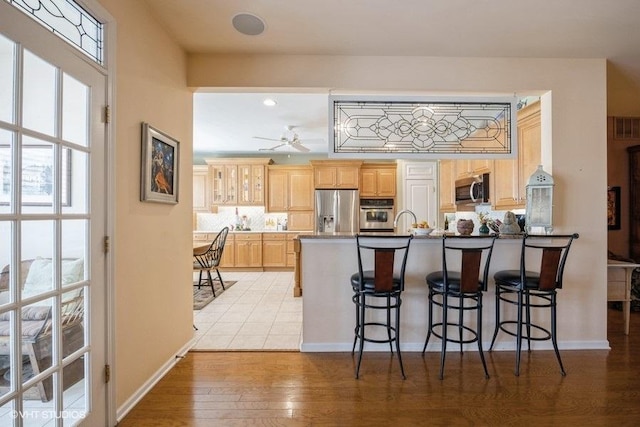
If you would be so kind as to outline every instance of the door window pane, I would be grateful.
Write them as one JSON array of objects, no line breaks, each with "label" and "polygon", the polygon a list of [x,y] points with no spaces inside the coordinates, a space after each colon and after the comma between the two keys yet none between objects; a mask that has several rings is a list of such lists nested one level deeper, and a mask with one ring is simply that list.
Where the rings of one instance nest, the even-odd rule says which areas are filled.
[{"label": "door window pane", "polygon": [[21,261],[21,265],[22,274],[20,279],[23,289],[23,297],[38,295],[53,288],[53,266],[52,262],[54,235],[54,223],[51,219],[44,221],[23,221],[21,229],[21,242],[22,248]]},{"label": "door window pane", "polygon": [[12,175],[13,138],[14,134],[8,131],[0,129],[0,213],[8,213],[12,212],[12,190],[13,186]]},{"label": "door window pane", "polygon": [[28,51],[24,49],[24,59],[23,72],[24,76],[23,87],[23,127],[30,129],[49,135],[53,136],[55,131],[56,105],[56,68]]},{"label": "door window pane", "polygon": [[12,231],[12,222],[8,221],[0,221],[0,303],[0,308],[4,304],[14,301],[15,296],[11,282],[17,279],[11,276],[15,273],[11,270],[11,243],[14,238]]},{"label": "door window pane", "polygon": [[63,220],[61,224],[62,249],[61,282],[63,287],[75,284],[85,279],[86,270],[85,265],[85,254],[87,250],[88,240],[88,234],[87,230],[88,222],[85,220]]},{"label": "door window pane", "polygon": [[89,155],[82,151],[70,148],[62,148],[62,183],[62,212],[66,214],[70,213],[79,214],[83,214],[88,213],[89,208],[88,197],[90,182],[88,162]]},{"label": "door window pane", "polygon": [[88,146],[88,111],[89,107],[88,90],[87,86],[77,81],[77,80],[65,73],[63,76],[63,113],[62,117],[63,121],[62,138],[67,141],[86,146]]},{"label": "door window pane", "polygon": [[0,121],[5,121],[10,123],[14,123],[14,110],[15,60],[15,46],[13,42],[6,38],[0,35]]},{"label": "door window pane", "polygon": [[[11,311],[0,312],[0,329],[2,332],[0,336],[0,340],[4,343],[0,348],[0,397],[9,392],[15,390],[15,384],[11,370],[11,366],[17,365],[11,361],[10,348],[9,344],[13,339],[15,331],[15,325],[14,310]],[[0,413],[0,425],[11,425],[2,423],[2,413]]]}]

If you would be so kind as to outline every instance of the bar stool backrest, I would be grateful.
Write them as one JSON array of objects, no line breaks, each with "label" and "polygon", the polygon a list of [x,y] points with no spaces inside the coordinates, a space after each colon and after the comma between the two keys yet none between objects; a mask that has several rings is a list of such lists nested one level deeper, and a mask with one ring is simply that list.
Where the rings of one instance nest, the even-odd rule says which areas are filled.
[{"label": "bar stool backrest", "polygon": [[364,274],[363,259],[366,252],[373,252],[374,284],[374,288],[375,292],[389,292],[393,290],[394,278],[394,273],[396,270],[396,252],[401,252],[401,260],[399,268],[399,274],[395,276],[400,278],[400,290],[404,290],[404,281],[405,271],[409,247],[413,236],[365,236],[357,235],[356,238],[358,253],[358,264],[360,279],[360,287],[364,286]]},{"label": "bar stool backrest", "polygon": [[443,261],[443,273],[446,288],[448,285],[448,264],[451,264],[456,252],[459,256],[460,290],[462,293],[477,292],[480,280],[482,290],[486,292],[488,279],[490,261],[496,237],[496,235],[484,236],[447,237],[445,234],[442,241]]},{"label": "bar stool backrest", "polygon": [[531,263],[532,252],[539,252],[533,256],[539,259],[539,267],[537,271],[539,274],[538,285],[538,289],[544,291],[549,291],[562,288],[563,276],[566,260],[573,240],[579,236],[575,233],[568,235],[531,235],[525,234],[522,241],[521,264],[521,284],[526,283],[527,262]]}]

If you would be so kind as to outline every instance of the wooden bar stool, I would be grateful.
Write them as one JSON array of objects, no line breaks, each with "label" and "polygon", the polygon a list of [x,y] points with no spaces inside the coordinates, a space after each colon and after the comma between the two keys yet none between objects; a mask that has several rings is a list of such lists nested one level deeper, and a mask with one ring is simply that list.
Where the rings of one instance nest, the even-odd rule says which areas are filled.
[{"label": "wooden bar stool", "polygon": [[[479,354],[484,368],[485,377],[489,378],[482,348],[482,293],[487,290],[488,272],[496,235],[488,236],[461,236],[449,237],[443,236],[442,243],[442,270],[433,272],[426,276],[426,282],[429,289],[428,299],[429,303],[429,315],[427,335],[422,353],[424,356],[431,334],[441,339],[441,361],[439,378],[443,380],[447,342],[459,343],[461,355],[463,351],[463,344],[477,342]],[[464,313],[469,311],[476,311],[476,330],[464,324]],[[442,320],[434,323],[434,305],[442,308]],[[449,310],[457,310],[458,317],[453,320],[449,318]],[[457,330],[458,334],[454,337],[448,334],[449,326]]]},{"label": "wooden bar stool", "polygon": [[[503,331],[508,334],[516,337],[516,356],[515,375],[519,377],[522,340],[526,339],[529,352],[531,348],[531,341],[551,340],[563,376],[566,375],[557,345],[556,322],[556,305],[557,289],[562,288],[564,268],[570,247],[574,239],[579,238],[578,234],[560,235],[531,235],[525,234],[522,240],[520,270],[504,270],[495,273],[494,277],[496,285],[496,316],[494,333],[490,347],[491,352],[499,331]],[[533,323],[531,309],[550,309],[550,327]],[[502,320],[501,315],[501,303],[517,306],[516,320]]]},{"label": "wooden bar stool", "polygon": [[[355,351],[356,345],[359,341],[358,359],[355,371],[355,379],[359,378],[359,371],[362,359],[365,341],[375,343],[388,343],[392,354],[394,341],[403,379],[406,379],[402,362],[400,346],[400,320],[401,294],[404,289],[404,282],[405,270],[409,248],[413,236],[380,235],[374,236],[357,235],[356,240],[358,256],[358,271],[351,276],[351,283],[354,293],[352,299],[356,308],[356,322],[352,355]],[[386,337],[365,335],[365,329],[381,329],[386,333]],[[382,320],[371,313],[367,319],[367,311],[379,312],[383,310],[386,318]],[[392,322],[392,310],[395,314]],[[364,268],[363,264],[371,267]]]}]

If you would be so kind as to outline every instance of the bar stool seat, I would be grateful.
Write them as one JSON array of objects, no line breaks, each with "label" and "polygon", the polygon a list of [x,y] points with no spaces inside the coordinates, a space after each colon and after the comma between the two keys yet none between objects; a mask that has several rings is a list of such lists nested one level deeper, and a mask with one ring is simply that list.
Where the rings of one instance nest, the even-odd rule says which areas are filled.
[{"label": "bar stool seat", "polygon": [[[358,259],[358,271],[349,278],[354,293],[352,299],[356,309],[356,318],[352,356],[355,352],[356,346],[359,342],[357,363],[354,376],[358,380],[365,342],[376,343],[388,343],[392,356],[394,342],[403,380],[406,378],[402,361],[400,346],[400,310],[402,302],[401,294],[404,289],[404,277],[409,247],[413,236],[398,236],[394,235],[374,236],[367,236],[357,235],[356,240]],[[376,335],[365,333],[371,329],[377,329],[385,333]],[[372,265],[373,269],[365,269],[363,265]],[[382,312],[385,314],[377,317],[374,312]]]}]

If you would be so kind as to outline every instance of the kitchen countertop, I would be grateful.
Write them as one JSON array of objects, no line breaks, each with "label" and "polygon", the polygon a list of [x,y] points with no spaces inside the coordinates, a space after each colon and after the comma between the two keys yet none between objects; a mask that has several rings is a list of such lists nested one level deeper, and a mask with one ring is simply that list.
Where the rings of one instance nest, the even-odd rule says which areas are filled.
[{"label": "kitchen countertop", "polygon": [[[300,236],[303,239],[350,239],[355,237],[358,233],[346,232],[310,232]],[[414,235],[414,239],[441,239],[443,234],[435,234],[433,233],[429,235]],[[496,237],[499,239],[521,239],[524,234],[503,234]],[[391,233],[383,233],[369,232],[367,233],[359,233],[361,235],[366,236],[387,236]],[[407,236],[409,233],[396,233],[397,236]],[[453,234],[447,234],[447,236],[454,237],[459,237],[459,235]],[[472,234],[472,236],[478,236],[478,234]]]},{"label": "kitchen countertop", "polygon": [[[261,233],[294,233],[298,234],[303,233],[314,233],[311,231],[304,231],[282,230],[263,230],[231,231],[230,229],[229,233],[238,234]],[[194,230],[193,233],[217,233],[221,230]]]}]

